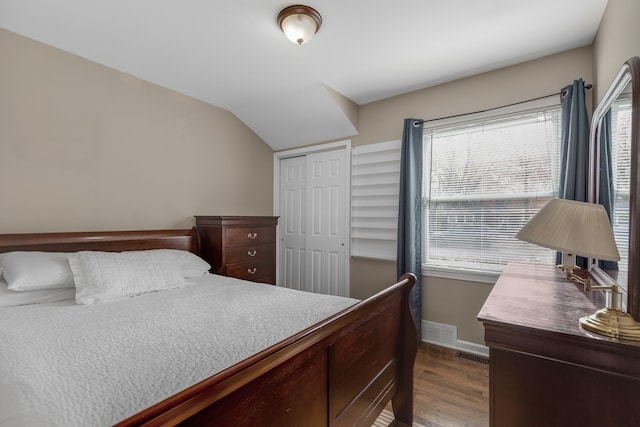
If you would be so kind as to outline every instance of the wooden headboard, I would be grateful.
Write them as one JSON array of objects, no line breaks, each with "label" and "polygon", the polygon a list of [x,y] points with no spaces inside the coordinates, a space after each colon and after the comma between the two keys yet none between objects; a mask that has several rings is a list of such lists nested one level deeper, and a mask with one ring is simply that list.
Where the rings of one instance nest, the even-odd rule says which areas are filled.
[{"label": "wooden headboard", "polygon": [[180,249],[199,254],[200,250],[199,239],[197,231],[195,227],[191,229],[165,230],[124,231],[88,232],[42,233],[12,234],[0,234],[0,253],[12,251],[31,251],[72,252],[86,250],[116,252],[134,250],[163,249]]}]

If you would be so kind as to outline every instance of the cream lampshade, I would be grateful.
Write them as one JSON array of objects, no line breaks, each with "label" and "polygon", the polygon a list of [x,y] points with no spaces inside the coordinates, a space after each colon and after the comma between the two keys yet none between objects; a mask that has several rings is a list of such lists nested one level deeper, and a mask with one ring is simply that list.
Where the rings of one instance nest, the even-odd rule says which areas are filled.
[{"label": "cream lampshade", "polygon": [[620,257],[611,226],[606,212],[603,205],[562,199],[552,199],[515,235],[518,239],[541,246],[557,250],[567,254],[612,261],[618,261]]}]

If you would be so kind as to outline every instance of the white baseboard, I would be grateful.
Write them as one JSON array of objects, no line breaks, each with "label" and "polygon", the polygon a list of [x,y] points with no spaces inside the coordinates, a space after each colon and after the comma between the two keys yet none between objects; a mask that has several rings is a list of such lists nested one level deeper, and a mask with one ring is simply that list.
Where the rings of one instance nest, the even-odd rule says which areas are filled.
[{"label": "white baseboard", "polygon": [[455,326],[424,320],[422,322],[422,341],[445,347],[486,357],[489,357],[489,348],[483,345],[478,344],[457,339],[457,327]]}]

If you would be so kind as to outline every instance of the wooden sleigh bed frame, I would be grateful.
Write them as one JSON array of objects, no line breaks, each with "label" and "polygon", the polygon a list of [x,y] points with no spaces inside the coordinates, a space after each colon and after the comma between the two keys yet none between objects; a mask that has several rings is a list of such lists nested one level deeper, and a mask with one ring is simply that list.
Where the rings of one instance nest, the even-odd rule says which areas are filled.
[{"label": "wooden sleigh bed frame", "polygon": [[[413,369],[418,340],[413,317],[409,306],[410,292],[416,277],[406,273],[396,283],[383,291],[228,368],[121,422],[118,426],[266,426],[370,426],[390,400],[396,420],[393,425],[411,425],[413,418]],[[69,252],[83,250],[118,251],[172,248],[199,253],[199,240],[196,228],[180,230],[15,234],[0,235],[0,252],[28,250]]]}]

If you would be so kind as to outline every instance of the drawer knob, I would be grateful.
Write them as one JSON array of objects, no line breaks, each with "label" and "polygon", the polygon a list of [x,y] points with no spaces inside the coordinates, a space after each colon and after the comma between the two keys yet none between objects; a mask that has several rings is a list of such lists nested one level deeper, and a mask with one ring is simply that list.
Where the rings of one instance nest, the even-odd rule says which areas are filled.
[{"label": "drawer knob", "polygon": [[256,273],[257,269],[257,268],[254,267],[253,269],[247,269],[247,272],[252,275],[254,275]]},{"label": "drawer knob", "polygon": [[254,239],[257,237],[258,233],[256,232],[254,233],[250,233],[248,234],[248,238],[253,240]]},{"label": "drawer knob", "polygon": [[253,257],[257,254],[257,251],[255,250],[251,251],[249,251],[247,252],[248,256]]}]

